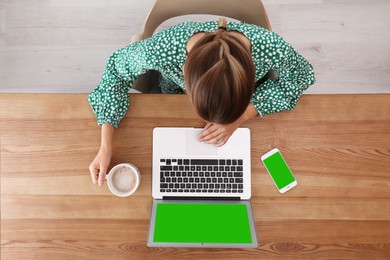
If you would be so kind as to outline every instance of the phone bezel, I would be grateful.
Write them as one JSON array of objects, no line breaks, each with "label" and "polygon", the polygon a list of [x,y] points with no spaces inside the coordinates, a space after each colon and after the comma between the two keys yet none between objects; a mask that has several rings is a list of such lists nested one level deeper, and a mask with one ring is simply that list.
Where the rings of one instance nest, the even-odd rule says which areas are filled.
[{"label": "phone bezel", "polygon": [[[284,193],[296,186],[297,186],[297,182],[295,177],[287,163],[284,158],[282,154],[278,148],[275,148],[261,156],[261,160],[271,178],[279,192],[282,193]],[[264,160],[276,153],[279,152],[284,162],[287,166],[291,173],[294,179],[294,181],[290,183],[283,187],[284,188],[279,189],[275,181],[264,162]]]}]

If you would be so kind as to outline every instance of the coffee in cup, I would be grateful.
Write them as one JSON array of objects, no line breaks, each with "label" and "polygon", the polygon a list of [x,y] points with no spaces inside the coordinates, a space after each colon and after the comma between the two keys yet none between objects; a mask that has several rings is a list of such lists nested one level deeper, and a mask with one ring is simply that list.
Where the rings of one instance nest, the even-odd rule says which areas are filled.
[{"label": "coffee in cup", "polygon": [[128,163],[121,163],[112,168],[108,175],[106,177],[108,186],[111,192],[115,195],[121,197],[125,197],[129,196],[135,192],[139,186],[141,178],[140,173],[137,167],[132,164]]}]

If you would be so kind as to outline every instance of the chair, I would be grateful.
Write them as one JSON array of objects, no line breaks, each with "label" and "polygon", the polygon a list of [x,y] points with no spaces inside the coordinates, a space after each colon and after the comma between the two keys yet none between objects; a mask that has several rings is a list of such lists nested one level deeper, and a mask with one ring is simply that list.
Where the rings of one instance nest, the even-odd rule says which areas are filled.
[{"label": "chair", "polygon": [[[268,17],[261,0],[155,0],[155,2],[145,21],[142,32],[140,34],[134,35],[131,39],[132,43],[152,36],[157,27],[165,21],[171,18],[184,15],[195,14],[204,14],[222,16],[231,18],[248,23],[258,25],[271,31],[271,26]],[[143,75],[134,83],[133,88],[143,93],[153,93],[158,92],[155,87],[150,88],[152,85],[156,85],[156,71],[150,71]],[[151,80],[155,81],[153,84]]]}]

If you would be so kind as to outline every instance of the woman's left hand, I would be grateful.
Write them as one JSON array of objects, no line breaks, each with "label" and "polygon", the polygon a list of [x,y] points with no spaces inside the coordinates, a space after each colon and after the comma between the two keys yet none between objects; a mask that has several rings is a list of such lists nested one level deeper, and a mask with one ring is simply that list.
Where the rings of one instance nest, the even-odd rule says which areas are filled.
[{"label": "woman's left hand", "polygon": [[249,119],[256,116],[258,114],[257,110],[251,102],[247,108],[243,115],[234,122],[229,124],[223,124],[207,123],[202,133],[198,136],[198,140],[205,143],[214,145],[218,147],[223,146],[238,127]]},{"label": "woman's left hand", "polygon": [[221,125],[223,124],[221,124],[207,123],[202,133],[198,136],[198,140],[205,143],[210,144],[212,144],[218,147],[220,147],[224,145],[228,140],[233,133],[239,126],[240,125],[237,121],[230,124]]}]

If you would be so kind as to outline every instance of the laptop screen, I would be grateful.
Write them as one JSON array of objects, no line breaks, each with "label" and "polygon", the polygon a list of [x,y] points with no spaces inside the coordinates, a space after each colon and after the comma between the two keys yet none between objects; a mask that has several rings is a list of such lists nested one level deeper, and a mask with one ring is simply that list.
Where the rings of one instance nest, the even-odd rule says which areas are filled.
[{"label": "laptop screen", "polygon": [[207,202],[203,203],[171,203],[161,203],[157,204],[156,211],[154,231],[153,238],[154,242],[173,243],[203,243],[252,244],[251,228],[249,221],[248,213],[246,204],[238,204],[216,203],[208,204]]}]

